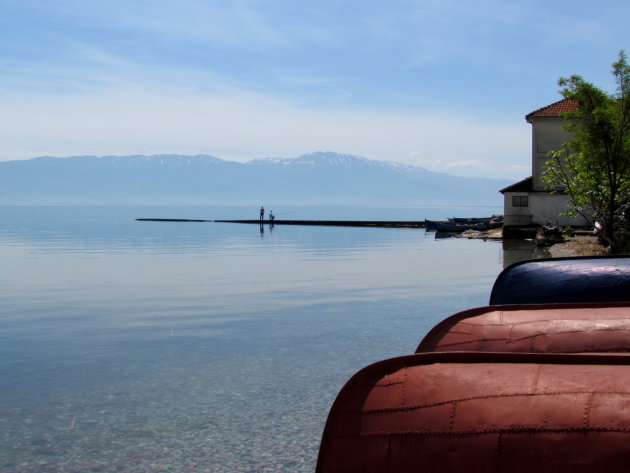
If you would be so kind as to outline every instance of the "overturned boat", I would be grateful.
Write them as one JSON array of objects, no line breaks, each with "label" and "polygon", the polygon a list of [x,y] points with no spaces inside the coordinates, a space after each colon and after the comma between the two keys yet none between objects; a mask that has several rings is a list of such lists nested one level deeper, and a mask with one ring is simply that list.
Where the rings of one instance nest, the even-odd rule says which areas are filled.
[{"label": "overturned boat", "polygon": [[630,400],[630,355],[563,355],[556,354],[449,352],[416,354],[382,361],[365,368],[352,377],[340,392],[331,409],[323,435],[316,471],[334,473],[429,472],[538,472],[542,473],[588,471],[627,472],[630,453],[630,409],[625,408]]},{"label": "overturned boat", "polygon": [[[630,296],[625,280],[628,258],[600,257],[522,262],[507,268],[497,278],[489,306],[465,311],[443,320],[423,338],[415,354],[379,361],[359,371],[343,387],[332,407],[323,433],[316,471],[320,473],[381,472],[524,472],[627,471],[630,460]],[[544,297],[523,299],[523,293],[544,292]],[[537,281],[553,287],[544,290],[533,284]],[[581,293],[593,293],[587,302]]]},{"label": "overturned boat", "polygon": [[572,302],[584,303],[591,302],[621,302],[630,300],[630,255],[618,255],[614,256],[597,256],[558,258],[528,260],[515,263],[504,269],[497,278],[492,289],[489,301],[490,305],[507,304],[567,303]]}]

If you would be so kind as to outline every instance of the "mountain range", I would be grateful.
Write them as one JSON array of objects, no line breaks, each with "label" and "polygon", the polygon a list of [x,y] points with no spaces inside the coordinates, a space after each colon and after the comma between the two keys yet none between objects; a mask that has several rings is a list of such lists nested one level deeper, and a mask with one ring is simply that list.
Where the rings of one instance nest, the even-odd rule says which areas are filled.
[{"label": "mountain range", "polygon": [[247,204],[263,202],[275,202],[289,204],[317,204],[486,205],[501,205],[500,189],[510,184],[512,180],[458,177],[410,165],[372,160],[357,156],[327,152],[317,152],[294,158],[264,158],[242,163],[229,161],[206,155],[162,155],[41,157],[25,160],[0,162],[0,203],[9,204],[79,203],[102,204]]}]

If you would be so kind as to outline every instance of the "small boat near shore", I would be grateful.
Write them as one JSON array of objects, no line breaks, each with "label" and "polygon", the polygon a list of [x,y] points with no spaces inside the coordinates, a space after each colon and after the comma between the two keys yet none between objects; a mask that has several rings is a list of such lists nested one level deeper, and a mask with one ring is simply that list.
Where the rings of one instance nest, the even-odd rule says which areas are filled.
[{"label": "small boat near shore", "polygon": [[502,226],[502,222],[496,222],[490,221],[486,223],[461,223],[438,221],[425,220],[425,225],[427,230],[432,231],[455,233],[463,232],[469,230],[485,231],[494,228],[498,228]]},{"label": "small boat near shore", "polygon": [[510,265],[501,272],[494,283],[489,300],[489,305],[573,303],[618,302],[630,302],[630,255],[607,255],[558,258],[548,258],[522,261]]},{"label": "small boat near shore", "polygon": [[491,222],[496,217],[492,216],[494,217],[472,218],[456,218],[458,217],[449,218],[448,220],[453,223],[460,224],[487,224]]},{"label": "small boat near shore", "polygon": [[484,231],[489,229],[489,225],[484,223],[475,223],[471,224],[465,223],[466,224],[452,223],[444,223],[436,222],[436,231],[445,232],[457,232],[457,233],[469,230],[473,230]]},{"label": "small boat near shore", "polygon": [[434,221],[425,219],[425,226],[428,231],[433,231],[454,233],[458,233],[470,230],[485,231],[494,228],[498,228],[503,225],[503,220],[502,216],[494,215],[490,217],[476,218],[450,218],[446,221]]},{"label": "small boat near shore", "polygon": [[562,471],[627,471],[627,460],[630,456],[630,410],[625,408],[630,399],[630,257],[599,257],[532,260],[509,266],[497,277],[488,306],[467,310],[442,320],[423,339],[414,354],[378,361],[357,372],[341,390],[330,411],[321,441],[316,473],[338,473],[395,471],[399,473],[422,471],[465,471],[469,472],[508,471],[551,473]]},{"label": "small boat near shore", "polygon": [[424,220],[425,228],[428,231],[437,231],[436,225],[439,223],[448,223],[444,221],[435,221],[426,219]]}]

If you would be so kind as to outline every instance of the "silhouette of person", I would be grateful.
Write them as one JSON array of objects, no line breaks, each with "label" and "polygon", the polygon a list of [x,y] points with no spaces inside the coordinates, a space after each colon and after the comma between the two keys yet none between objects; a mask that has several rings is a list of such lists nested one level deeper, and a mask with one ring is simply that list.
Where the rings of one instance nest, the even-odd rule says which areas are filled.
[{"label": "silhouette of person", "polygon": [[263,220],[264,218],[264,214],[265,210],[264,207],[261,206],[260,211],[260,220]]},{"label": "silhouette of person", "polygon": [[271,210],[269,213],[269,219],[272,223],[273,221],[275,218],[275,217],[272,212]]}]

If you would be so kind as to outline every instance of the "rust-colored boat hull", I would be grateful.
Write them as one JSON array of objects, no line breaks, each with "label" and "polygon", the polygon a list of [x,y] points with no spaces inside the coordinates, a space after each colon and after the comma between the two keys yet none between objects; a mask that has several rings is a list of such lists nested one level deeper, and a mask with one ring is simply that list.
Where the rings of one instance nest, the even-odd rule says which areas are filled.
[{"label": "rust-colored boat hull", "polygon": [[630,467],[630,355],[579,355],[468,353],[419,354],[382,361],[361,370],[342,389],[330,412],[321,444],[317,467],[317,473],[496,472],[627,472]]},{"label": "rust-colored boat hull", "polygon": [[522,305],[492,306],[473,309],[458,313],[442,321],[431,330],[419,344],[416,353],[427,352],[460,351],[544,353],[585,353],[589,352],[630,353],[630,302],[618,303]]}]

